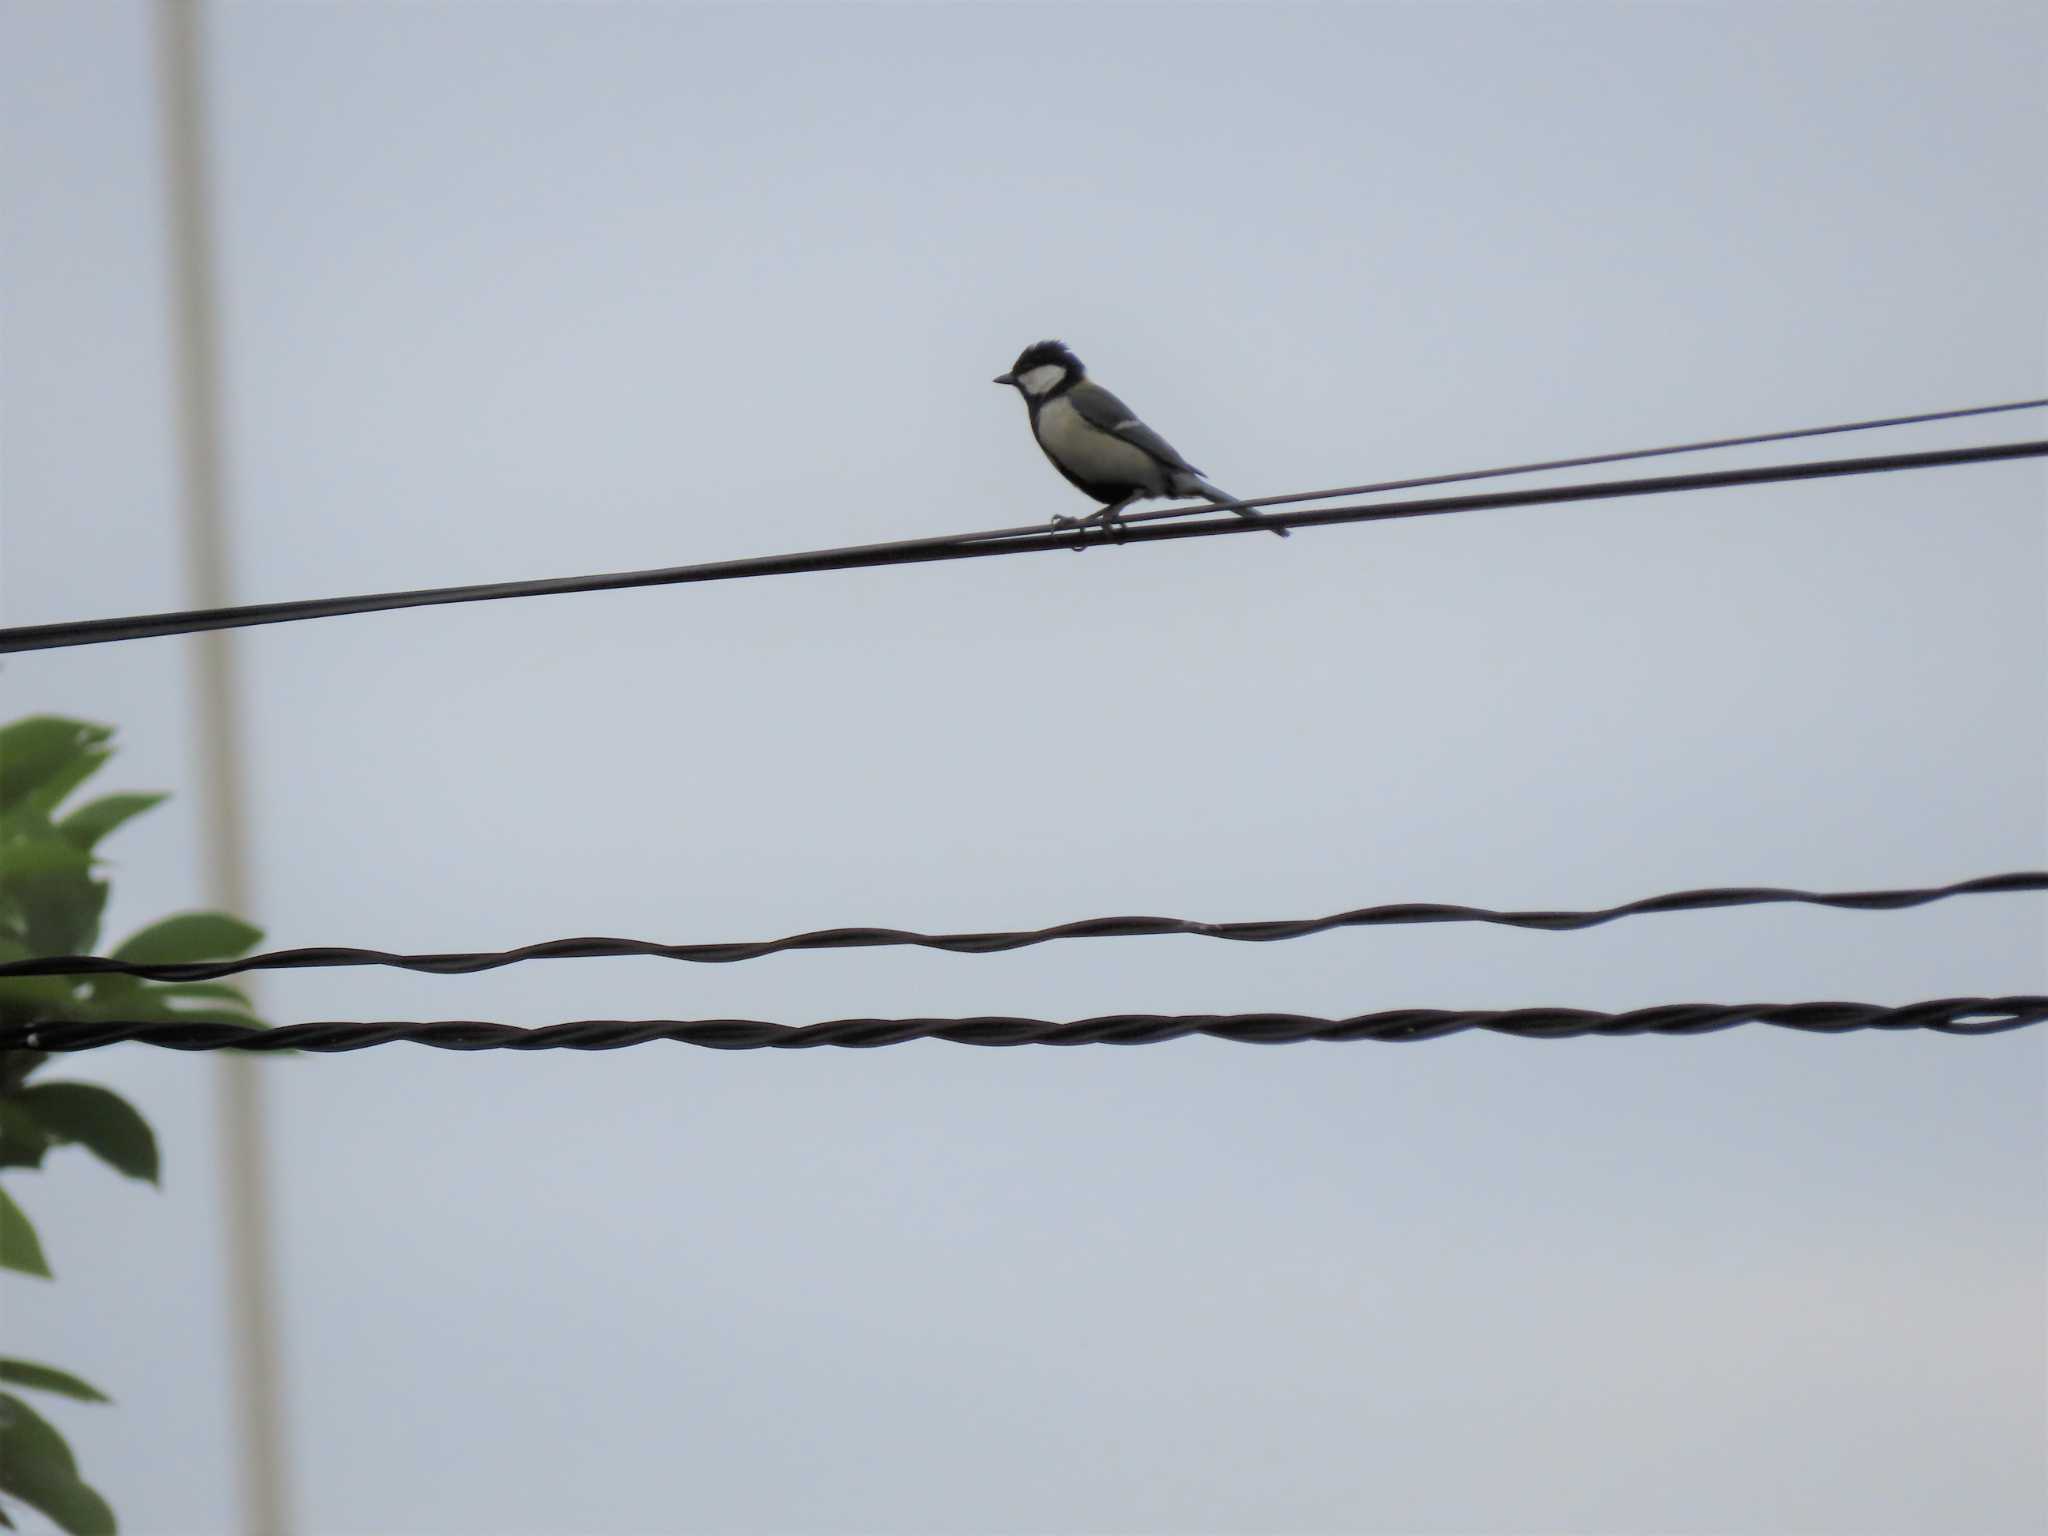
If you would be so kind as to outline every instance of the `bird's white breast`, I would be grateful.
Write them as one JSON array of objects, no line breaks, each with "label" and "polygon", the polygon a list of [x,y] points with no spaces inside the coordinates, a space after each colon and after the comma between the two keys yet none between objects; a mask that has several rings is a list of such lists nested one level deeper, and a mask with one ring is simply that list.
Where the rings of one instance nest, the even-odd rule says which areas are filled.
[{"label": "bird's white breast", "polygon": [[1167,490],[1166,472],[1156,460],[1133,444],[1086,421],[1067,398],[1061,397],[1048,402],[1038,412],[1033,428],[1043,449],[1069,472],[1082,480],[1112,486],[1126,486],[1155,496]]}]

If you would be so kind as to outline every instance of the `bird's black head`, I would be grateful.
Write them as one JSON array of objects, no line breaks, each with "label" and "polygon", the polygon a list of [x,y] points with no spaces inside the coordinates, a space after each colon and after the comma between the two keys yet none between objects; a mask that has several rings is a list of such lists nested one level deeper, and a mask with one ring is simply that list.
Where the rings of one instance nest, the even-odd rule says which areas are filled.
[{"label": "bird's black head", "polygon": [[993,382],[1016,387],[1030,399],[1043,399],[1080,381],[1085,370],[1078,357],[1058,340],[1044,340],[1027,347],[1019,356],[1009,372],[996,377]]}]

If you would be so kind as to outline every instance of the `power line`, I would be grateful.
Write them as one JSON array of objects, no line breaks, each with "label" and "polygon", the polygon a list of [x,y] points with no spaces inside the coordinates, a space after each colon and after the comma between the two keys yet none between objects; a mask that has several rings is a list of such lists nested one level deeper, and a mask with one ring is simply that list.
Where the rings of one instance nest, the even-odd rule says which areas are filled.
[{"label": "power line", "polygon": [[1257,943],[1295,939],[1340,929],[1474,921],[1551,932],[1576,931],[1635,916],[1770,904],[1794,903],[1856,911],[1901,910],[1958,896],[2048,891],[2048,872],[2028,871],[1982,877],[1942,886],[1822,893],[1778,887],[1723,887],[1674,892],[1598,909],[1502,911],[1461,905],[1406,903],[1371,906],[1314,918],[1214,923],[1152,916],[1099,917],[1028,930],[933,934],[878,927],[847,927],[818,930],[765,941],[679,944],[598,937],[555,940],[497,951],[402,953],[347,947],[293,948],[220,961],[144,963],[92,956],[42,957],[0,964],[0,978],[63,975],[118,975],[163,982],[209,981],[254,971],[380,966],[439,975],[470,974],[535,960],[648,957],[706,963],[734,963],[788,951],[913,946],[965,954],[999,953],[1058,940],[1178,935]]},{"label": "power line", "polygon": [[579,1020],[535,1029],[471,1020],[361,1022],[325,1021],[266,1029],[212,1022],[69,1022],[0,1028],[0,1047],[71,1053],[127,1041],[186,1051],[233,1049],[334,1053],[405,1041],[446,1050],[612,1050],[664,1040],[721,1050],[881,1047],[929,1038],[979,1046],[1153,1044],[1197,1035],[1249,1044],[1287,1044],[1312,1040],[1409,1042],[1475,1030],[1533,1039],[1559,1039],[1586,1035],[1703,1034],[1750,1023],[1828,1034],[1865,1030],[1925,1030],[1958,1035],[1988,1035],[2048,1021],[2048,995],[1934,999],[1900,1006],[1832,1001],[1774,1004],[1675,1003],[1617,1012],[1551,1007],[1492,1010],[1396,1009],[1335,1019],[1274,1012],[1222,1015],[1115,1014],[1064,1022],[1004,1016],[961,1018],[849,1018],[796,1027],[746,1019],[665,1020]]},{"label": "power line", "polygon": [[1230,515],[1199,521],[1087,530],[994,530],[620,573],[482,584],[0,628],[0,654],[427,606],[1045,552],[1109,542],[1121,544],[1266,532],[1276,526],[1296,528],[1786,482],[2048,456],[2048,439],[1943,450],[1780,465],[1270,514],[1255,522]]},{"label": "power line", "polygon": [[[1286,494],[1189,507],[1179,507],[1124,514],[1125,523],[1181,518],[1219,510],[1254,509],[1293,503],[1379,493],[1495,478],[1831,435],[1932,423],[1985,415],[2048,407],[2048,399],[2032,399],[1998,404],[1690,442],[1663,446],[1523,463],[1508,466]],[[1022,528],[1002,531],[989,537],[1035,531]]]}]

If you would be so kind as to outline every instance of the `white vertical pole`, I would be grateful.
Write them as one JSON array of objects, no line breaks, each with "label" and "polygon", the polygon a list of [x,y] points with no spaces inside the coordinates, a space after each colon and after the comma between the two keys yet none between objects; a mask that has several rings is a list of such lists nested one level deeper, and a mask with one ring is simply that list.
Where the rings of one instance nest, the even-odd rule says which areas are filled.
[{"label": "white vertical pole", "polygon": [[[193,606],[212,607],[229,602],[229,561],[223,501],[218,321],[199,0],[156,0],[154,8],[165,164],[176,415],[182,475],[186,566]],[[241,1484],[241,1528],[249,1536],[285,1536],[288,1530],[262,1091],[257,1058],[224,1051],[217,1056],[231,1335]],[[247,845],[235,654],[229,634],[217,632],[193,636],[195,731],[202,770],[199,800],[211,900],[237,914],[248,911]]]}]

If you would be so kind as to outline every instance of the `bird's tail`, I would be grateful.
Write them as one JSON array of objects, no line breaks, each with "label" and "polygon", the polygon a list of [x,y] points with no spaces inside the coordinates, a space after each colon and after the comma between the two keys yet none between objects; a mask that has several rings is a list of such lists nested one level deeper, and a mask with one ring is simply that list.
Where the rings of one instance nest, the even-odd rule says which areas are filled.
[{"label": "bird's tail", "polygon": [[[1239,499],[1197,476],[1191,476],[1186,488],[1187,492],[1204,496],[1215,502],[1228,503]],[[1231,510],[1250,521],[1262,523],[1268,521],[1255,510],[1234,506]],[[1281,538],[1289,537],[1289,530],[1275,526],[1271,531]]]}]

